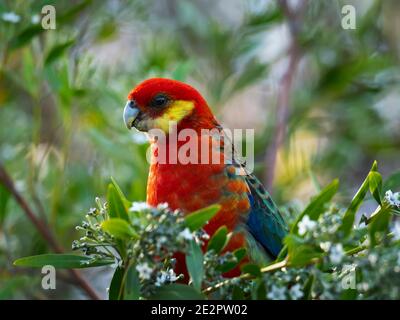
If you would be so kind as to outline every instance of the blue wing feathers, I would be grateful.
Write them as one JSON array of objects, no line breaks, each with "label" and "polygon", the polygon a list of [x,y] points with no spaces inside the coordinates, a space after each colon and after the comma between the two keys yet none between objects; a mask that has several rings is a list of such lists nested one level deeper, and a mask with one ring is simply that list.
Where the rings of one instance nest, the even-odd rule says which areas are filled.
[{"label": "blue wing feathers", "polygon": [[274,258],[278,255],[282,248],[282,241],[287,233],[287,227],[277,207],[272,200],[270,196],[259,181],[254,176],[250,175],[245,179],[250,189],[248,196],[251,206],[251,210],[248,217],[247,224],[249,230],[259,243],[260,242],[269,254]]}]

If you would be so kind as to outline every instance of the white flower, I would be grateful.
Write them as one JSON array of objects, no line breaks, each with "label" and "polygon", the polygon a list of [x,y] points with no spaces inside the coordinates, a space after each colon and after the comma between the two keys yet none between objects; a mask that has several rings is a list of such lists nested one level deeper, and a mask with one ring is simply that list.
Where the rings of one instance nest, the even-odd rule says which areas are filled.
[{"label": "white flower", "polygon": [[158,287],[162,286],[166,281],[166,278],[164,273],[160,273],[162,274],[158,276],[156,280],[155,285]]},{"label": "white flower", "polygon": [[18,15],[13,12],[7,12],[2,14],[2,19],[5,21],[13,23],[18,23],[21,19],[19,15]]},{"label": "white flower", "polygon": [[193,235],[189,229],[187,228],[184,229],[184,230],[179,233],[178,238],[181,238],[187,240],[191,240],[193,239]]},{"label": "white flower", "polygon": [[160,236],[157,240],[157,246],[160,247],[167,242],[167,237],[165,236]]},{"label": "white flower", "polygon": [[133,202],[130,208],[129,207],[129,211],[138,212],[149,209],[151,207],[145,202]]},{"label": "white flower", "polygon": [[161,271],[161,273],[157,278],[155,284],[156,286],[160,286],[165,283],[168,282],[173,282],[177,280],[178,278],[175,273],[173,269],[169,269],[167,272],[163,271]]},{"label": "white flower", "polygon": [[267,298],[273,300],[284,300],[285,298],[285,288],[283,287],[278,287],[274,285],[273,284],[272,289],[267,295]]},{"label": "white flower", "polygon": [[157,209],[160,210],[164,210],[168,208],[169,206],[167,202],[162,202],[164,203],[160,203],[157,205]]},{"label": "white flower", "polygon": [[330,251],[331,251],[329,257],[332,263],[337,264],[338,264],[341,262],[344,255],[344,252],[342,244],[341,245],[340,243],[333,246],[332,247]]},{"label": "white flower", "polygon": [[371,264],[371,265],[375,265],[378,259],[378,255],[374,253],[370,253],[372,254],[369,254],[368,259]]},{"label": "white flower", "polygon": [[210,238],[210,236],[205,232],[201,235],[201,239],[205,240],[209,240]]},{"label": "white flower", "polygon": [[295,284],[297,285],[292,286],[290,290],[290,294],[292,298],[292,299],[296,300],[300,299],[303,295],[300,284]]},{"label": "white flower", "polygon": [[358,225],[358,229],[362,229],[366,227],[366,223],[364,221]]},{"label": "white flower", "polygon": [[32,16],[31,19],[31,23],[34,24],[38,24],[40,21],[40,16],[37,14],[36,14]]},{"label": "white flower", "polygon": [[357,289],[361,291],[368,291],[369,288],[369,284],[367,282],[363,282],[357,285]]},{"label": "white flower", "polygon": [[330,248],[332,244],[330,243],[332,242],[327,241],[325,242],[320,243],[320,245],[321,249],[325,251],[325,252],[329,251]]},{"label": "white flower", "polygon": [[400,207],[400,192],[393,193],[391,190],[387,190],[385,194],[385,198],[388,203],[393,206]]},{"label": "white flower", "polygon": [[314,230],[316,228],[317,224],[315,221],[311,220],[310,219],[308,215],[305,215],[299,223],[298,225],[299,235],[304,235],[306,232]]},{"label": "white flower", "polygon": [[136,266],[136,269],[139,273],[139,277],[146,280],[150,279],[151,275],[153,271],[149,266],[148,263],[144,263]]},{"label": "white flower", "polygon": [[394,223],[394,227],[393,225],[391,232],[392,231],[394,239],[396,240],[400,240],[400,221],[398,220]]},{"label": "white flower", "polygon": [[90,215],[94,215],[97,211],[97,209],[93,207],[89,209],[88,214]]}]

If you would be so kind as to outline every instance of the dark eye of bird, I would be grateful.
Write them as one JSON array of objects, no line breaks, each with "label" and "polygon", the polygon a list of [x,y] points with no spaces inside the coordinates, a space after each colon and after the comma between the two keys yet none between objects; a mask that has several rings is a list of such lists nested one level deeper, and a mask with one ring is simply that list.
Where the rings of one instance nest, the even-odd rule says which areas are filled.
[{"label": "dark eye of bird", "polygon": [[156,96],[155,96],[151,103],[152,106],[155,107],[164,107],[168,102],[168,97],[164,95],[158,95]]}]

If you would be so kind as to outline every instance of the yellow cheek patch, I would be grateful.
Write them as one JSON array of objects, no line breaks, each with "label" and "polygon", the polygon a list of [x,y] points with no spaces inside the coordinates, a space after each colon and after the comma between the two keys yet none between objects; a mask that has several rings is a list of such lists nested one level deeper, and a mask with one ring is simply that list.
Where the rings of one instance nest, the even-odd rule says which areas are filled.
[{"label": "yellow cheek patch", "polygon": [[167,132],[169,131],[169,126],[170,122],[174,122],[178,123],[184,118],[191,113],[194,108],[194,103],[191,101],[177,100],[172,102],[161,116],[153,120],[154,126],[155,127]]}]

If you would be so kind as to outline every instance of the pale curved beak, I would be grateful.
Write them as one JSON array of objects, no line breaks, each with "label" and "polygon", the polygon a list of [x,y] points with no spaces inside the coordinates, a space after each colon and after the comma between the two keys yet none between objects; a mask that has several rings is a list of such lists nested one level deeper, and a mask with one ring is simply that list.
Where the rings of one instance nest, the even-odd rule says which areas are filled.
[{"label": "pale curved beak", "polygon": [[140,111],[135,102],[136,101],[130,100],[128,100],[124,108],[123,117],[124,122],[127,128],[130,129],[131,129],[134,123],[134,122],[138,116]]}]

